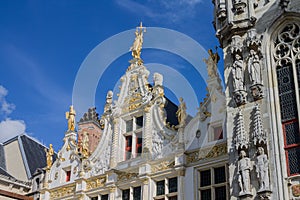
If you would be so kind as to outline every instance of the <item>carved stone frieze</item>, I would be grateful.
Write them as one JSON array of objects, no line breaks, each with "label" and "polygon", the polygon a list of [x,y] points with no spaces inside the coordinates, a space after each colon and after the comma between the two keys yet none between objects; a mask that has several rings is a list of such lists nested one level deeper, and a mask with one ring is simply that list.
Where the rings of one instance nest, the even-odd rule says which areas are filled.
[{"label": "carved stone frieze", "polygon": [[138,177],[138,173],[132,172],[126,172],[120,171],[116,171],[116,173],[118,176],[118,181],[126,181],[137,178]]},{"label": "carved stone frieze", "polygon": [[154,173],[167,170],[173,168],[175,164],[175,161],[162,161],[164,162],[160,162],[159,164],[151,166],[151,170],[153,174]]},{"label": "carved stone frieze", "polygon": [[87,190],[89,190],[100,187],[103,187],[106,181],[106,177],[104,176],[105,177],[100,177],[87,180]]},{"label": "carved stone frieze", "polygon": [[75,185],[73,184],[74,185],[70,185],[65,187],[61,187],[57,189],[50,190],[50,199],[52,199],[61,198],[66,196],[73,195],[75,191]]},{"label": "carved stone frieze", "polygon": [[200,149],[199,151],[195,151],[187,154],[186,161],[187,159],[187,164],[193,163],[199,161],[203,159],[214,158],[227,154],[227,144],[225,143],[223,144],[218,145],[208,148]]}]

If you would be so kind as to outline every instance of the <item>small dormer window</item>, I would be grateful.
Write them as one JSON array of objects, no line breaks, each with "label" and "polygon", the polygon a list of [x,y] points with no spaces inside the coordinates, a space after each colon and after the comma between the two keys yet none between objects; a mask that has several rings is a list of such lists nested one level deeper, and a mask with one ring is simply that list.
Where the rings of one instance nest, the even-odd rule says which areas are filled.
[{"label": "small dormer window", "polygon": [[125,160],[131,159],[133,157],[137,157],[141,156],[142,151],[143,135],[142,131],[143,125],[143,116],[137,116],[139,117],[134,117],[125,121],[125,132],[122,134],[124,134],[125,142]]}]

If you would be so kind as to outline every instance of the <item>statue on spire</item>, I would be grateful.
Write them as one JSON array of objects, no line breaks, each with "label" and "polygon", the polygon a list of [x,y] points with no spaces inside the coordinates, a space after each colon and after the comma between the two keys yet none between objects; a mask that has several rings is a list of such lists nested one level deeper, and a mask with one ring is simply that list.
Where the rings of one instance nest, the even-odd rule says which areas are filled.
[{"label": "statue on spire", "polygon": [[68,121],[68,131],[74,131],[75,129],[75,117],[76,113],[73,107],[73,105],[71,105],[70,108],[69,112],[66,112],[66,118]]},{"label": "statue on spire", "polygon": [[129,49],[132,51],[132,55],[135,60],[141,61],[141,60],[140,56],[143,42],[143,32],[146,32],[146,28],[142,26],[142,22],[141,22],[139,27],[136,28],[135,35],[135,39],[133,44],[131,48]]}]

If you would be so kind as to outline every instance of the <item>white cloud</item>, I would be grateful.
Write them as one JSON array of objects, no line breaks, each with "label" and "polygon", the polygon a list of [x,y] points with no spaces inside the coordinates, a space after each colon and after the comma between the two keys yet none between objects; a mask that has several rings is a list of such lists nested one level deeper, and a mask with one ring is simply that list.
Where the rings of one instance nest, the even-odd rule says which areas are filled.
[{"label": "white cloud", "polygon": [[12,120],[9,118],[8,118],[3,121],[0,122],[0,142],[3,142],[13,137],[21,134],[25,132],[26,126],[23,120]]},{"label": "white cloud", "polygon": [[171,0],[173,1],[167,0],[147,0],[142,2],[144,3],[138,3],[137,1],[131,0],[116,0],[116,3],[120,6],[124,8],[133,13],[143,14],[144,15],[153,19],[155,18],[158,20],[162,20],[162,19],[167,22],[176,22],[185,20],[188,18],[192,18],[195,16],[197,8],[195,7],[204,2],[202,1],[204,0]]},{"label": "white cloud", "polygon": [[11,103],[9,103],[6,101],[6,97],[8,93],[7,89],[5,88],[1,85],[0,86],[0,114],[4,114],[6,116],[10,114],[15,108],[15,105]]}]

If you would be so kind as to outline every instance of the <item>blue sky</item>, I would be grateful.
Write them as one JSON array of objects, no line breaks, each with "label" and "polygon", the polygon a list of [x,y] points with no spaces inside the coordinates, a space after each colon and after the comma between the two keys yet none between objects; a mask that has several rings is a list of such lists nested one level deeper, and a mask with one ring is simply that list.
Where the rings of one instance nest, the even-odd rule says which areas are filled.
[{"label": "blue sky", "polygon": [[[12,137],[18,133],[25,132],[47,145],[53,143],[56,150],[61,147],[64,134],[67,128],[67,123],[65,119],[65,113],[72,102],[72,92],[77,73],[81,65],[91,51],[102,42],[115,35],[134,28],[142,21],[145,27],[160,27],[175,30],[192,38],[206,49],[213,48],[218,44],[212,24],[213,18],[213,6],[210,0],[143,0],[139,1],[129,0],[104,0],[100,1],[66,0],[53,0],[49,1],[43,0],[2,0],[0,6],[0,141]],[[202,100],[205,96],[205,85],[189,62],[169,52],[158,50],[145,49],[142,53],[142,57],[145,63],[160,63],[160,69],[169,66],[168,70],[175,69],[186,78],[196,93],[197,98]],[[99,82],[95,96],[95,105],[101,115],[107,89],[114,89],[120,76],[125,72],[132,54],[128,52],[117,59],[106,69]],[[177,104],[177,99],[173,89],[169,88],[169,94]],[[147,36],[147,31],[144,36],[146,42]],[[131,43],[135,39],[133,34]],[[78,122],[81,116],[77,116]]]}]

